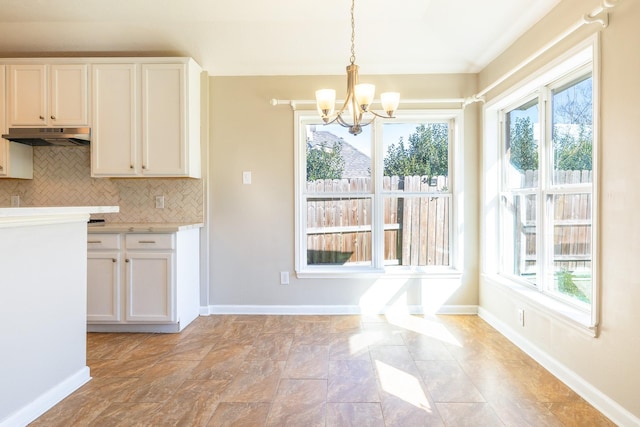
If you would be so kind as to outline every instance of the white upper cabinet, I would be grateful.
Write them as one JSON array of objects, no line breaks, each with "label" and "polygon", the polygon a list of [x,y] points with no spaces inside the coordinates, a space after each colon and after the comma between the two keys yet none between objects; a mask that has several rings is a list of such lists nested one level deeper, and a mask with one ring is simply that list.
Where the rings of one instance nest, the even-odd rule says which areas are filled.
[{"label": "white upper cabinet", "polygon": [[54,64],[48,65],[27,63],[8,66],[8,126],[43,127],[84,126],[89,125],[88,108],[88,64]]},{"label": "white upper cabinet", "polygon": [[[0,178],[12,178],[33,179],[33,164],[32,160],[33,154],[33,150],[31,146],[19,144],[0,138]],[[0,131],[3,135],[7,130],[5,119],[5,103],[6,99],[5,92],[5,66],[0,64]]]},{"label": "white upper cabinet", "polygon": [[88,70],[88,64],[75,64],[73,65],[51,65],[49,69],[50,70],[49,123],[51,126],[84,125],[89,125]]},{"label": "white upper cabinet", "polygon": [[92,103],[93,107],[92,146],[92,177],[200,177],[200,68],[191,58],[180,62],[121,64],[93,64]]},{"label": "white upper cabinet", "polygon": [[137,176],[142,173],[138,153],[139,140],[138,121],[137,66],[125,63],[126,64],[93,64],[92,69],[92,114],[93,118],[91,144],[92,176],[111,177],[120,177]]}]

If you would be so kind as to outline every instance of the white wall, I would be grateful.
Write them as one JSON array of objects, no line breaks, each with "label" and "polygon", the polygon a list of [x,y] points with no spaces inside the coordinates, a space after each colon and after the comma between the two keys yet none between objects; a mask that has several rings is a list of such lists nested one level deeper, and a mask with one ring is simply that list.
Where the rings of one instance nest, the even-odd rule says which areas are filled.
[{"label": "white wall", "polygon": [[47,225],[8,227],[4,224],[0,229],[0,258],[2,262],[0,285],[0,334],[2,338],[0,356],[0,425],[13,426],[24,425],[37,417],[89,379],[89,369],[86,365],[86,256],[86,219],[79,218],[76,222]]},{"label": "white wall", "polygon": [[[346,86],[346,76],[297,76],[293,77],[210,77],[210,172],[208,184],[211,207],[209,216],[211,252],[210,257],[210,304],[216,306],[248,305],[268,310],[278,310],[278,306],[318,306],[329,311],[337,307],[357,308],[363,299],[393,301],[408,305],[422,304],[426,300],[430,304],[465,305],[475,306],[477,302],[477,187],[477,110],[474,105],[465,112],[464,170],[466,175],[464,203],[465,209],[465,262],[463,279],[450,288],[437,281],[406,280],[377,282],[372,279],[296,279],[294,273],[294,129],[293,112],[289,106],[270,106],[270,98],[301,100],[314,99],[315,89],[328,86],[339,88]],[[361,77],[361,81],[372,81],[382,90],[396,90],[408,98],[462,98],[475,92],[475,75],[427,75],[423,76],[389,76]],[[280,271],[289,271],[292,277],[290,286],[279,285]],[[242,185],[242,171],[252,171],[252,185]]]},{"label": "white wall", "polygon": [[[558,372],[589,396],[599,408],[623,425],[640,425],[640,335],[636,327],[640,324],[640,278],[636,269],[640,253],[640,224],[637,219],[637,211],[640,207],[640,194],[637,190],[640,124],[640,83],[640,57],[637,53],[640,36],[640,4],[636,1],[621,1],[610,15],[610,26],[601,32],[601,142],[599,187],[601,204],[595,207],[600,215],[600,247],[595,249],[601,256],[599,265],[601,290],[600,336],[593,338],[557,320],[512,292],[483,280],[480,284],[480,310],[518,341],[558,368]],[[563,0],[557,8],[490,65],[479,75],[480,89],[484,88],[515,65],[575,23],[583,15],[599,5],[597,1]],[[594,24],[582,28],[573,35],[505,83],[489,93],[488,100],[507,89],[514,83],[600,28]],[[517,325],[516,308],[526,306],[527,315],[524,328]]]}]

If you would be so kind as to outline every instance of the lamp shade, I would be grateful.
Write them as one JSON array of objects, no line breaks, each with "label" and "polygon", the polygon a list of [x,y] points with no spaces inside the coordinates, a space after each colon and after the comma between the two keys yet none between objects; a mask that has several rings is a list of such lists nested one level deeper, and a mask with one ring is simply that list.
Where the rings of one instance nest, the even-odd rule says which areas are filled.
[{"label": "lamp shade", "polygon": [[375,85],[371,84],[356,84],[354,90],[357,104],[361,107],[363,111],[367,111],[368,107],[373,101],[375,93]]},{"label": "lamp shade", "polygon": [[333,114],[335,106],[336,91],[332,89],[321,89],[316,91],[316,97],[317,107],[319,111],[322,115],[327,116]]},{"label": "lamp shade", "polygon": [[381,94],[381,103],[384,111],[391,117],[398,107],[399,103],[400,95],[398,92],[387,92]]}]

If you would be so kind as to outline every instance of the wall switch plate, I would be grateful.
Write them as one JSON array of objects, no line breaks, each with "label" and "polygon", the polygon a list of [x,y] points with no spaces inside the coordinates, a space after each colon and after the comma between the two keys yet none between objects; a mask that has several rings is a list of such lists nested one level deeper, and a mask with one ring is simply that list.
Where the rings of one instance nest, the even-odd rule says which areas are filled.
[{"label": "wall switch plate", "polygon": [[20,196],[18,195],[12,195],[11,198],[11,207],[19,207],[20,205]]},{"label": "wall switch plate", "polygon": [[242,176],[243,185],[244,184],[251,184],[252,178],[252,176],[251,171],[243,171]]},{"label": "wall switch plate", "polygon": [[288,285],[289,283],[289,272],[280,272],[280,284],[283,285]]},{"label": "wall switch plate", "polygon": [[164,209],[164,196],[156,196],[155,199],[155,207],[158,209]]}]

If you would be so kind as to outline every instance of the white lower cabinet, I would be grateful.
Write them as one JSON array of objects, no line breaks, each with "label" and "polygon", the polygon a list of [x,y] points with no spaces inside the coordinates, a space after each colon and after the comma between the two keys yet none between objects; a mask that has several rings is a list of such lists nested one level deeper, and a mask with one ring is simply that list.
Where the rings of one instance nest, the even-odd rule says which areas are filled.
[{"label": "white lower cabinet", "polygon": [[88,239],[87,321],[89,331],[104,332],[179,332],[199,315],[199,229],[189,229],[170,233],[90,233]]}]

